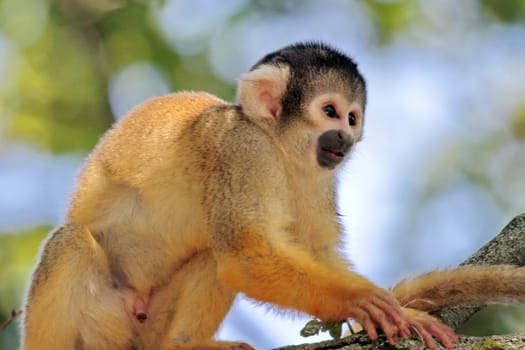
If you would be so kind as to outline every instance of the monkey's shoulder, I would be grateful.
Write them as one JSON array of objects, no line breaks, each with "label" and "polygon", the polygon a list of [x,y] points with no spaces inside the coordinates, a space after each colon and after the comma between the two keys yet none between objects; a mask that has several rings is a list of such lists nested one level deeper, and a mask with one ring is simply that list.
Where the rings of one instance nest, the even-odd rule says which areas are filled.
[{"label": "monkey's shoulder", "polygon": [[222,153],[249,154],[253,155],[254,152],[258,154],[263,153],[270,152],[276,140],[269,132],[256,123],[244,113],[241,104],[229,104],[217,105],[209,107],[200,116],[188,129],[188,134],[194,133],[199,136],[201,142],[208,143]]}]

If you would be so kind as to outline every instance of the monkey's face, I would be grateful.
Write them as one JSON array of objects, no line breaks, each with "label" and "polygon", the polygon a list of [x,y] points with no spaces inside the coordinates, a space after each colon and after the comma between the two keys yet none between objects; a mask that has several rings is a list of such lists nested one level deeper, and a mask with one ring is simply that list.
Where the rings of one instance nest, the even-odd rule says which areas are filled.
[{"label": "monkey's face", "polygon": [[313,153],[317,165],[325,169],[334,169],[347,158],[354,144],[360,140],[362,132],[362,117],[363,111],[360,103],[356,101],[349,101],[342,93],[325,93],[313,98],[307,108],[306,116],[311,126],[311,132],[310,143],[308,151]]},{"label": "monkey's face", "polygon": [[241,78],[238,92],[243,112],[249,119],[271,134],[275,135],[287,159],[307,171],[316,170],[326,173],[340,165],[348,157],[353,145],[361,138],[363,114],[366,97],[365,82],[351,59],[334,50],[324,47],[320,50],[308,45],[299,45],[291,51],[286,49],[268,55]]}]

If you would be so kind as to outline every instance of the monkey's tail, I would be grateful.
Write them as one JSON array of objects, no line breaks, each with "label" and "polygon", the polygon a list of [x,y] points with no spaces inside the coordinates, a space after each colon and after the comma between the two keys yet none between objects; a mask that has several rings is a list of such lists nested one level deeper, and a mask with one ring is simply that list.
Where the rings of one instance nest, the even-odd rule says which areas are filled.
[{"label": "monkey's tail", "polygon": [[509,265],[472,265],[470,266],[463,266],[451,269],[433,271],[416,277],[402,280],[392,288],[392,292],[402,306],[429,312],[438,310],[446,306],[452,306],[464,304],[509,303],[525,303],[525,267],[520,267]]}]

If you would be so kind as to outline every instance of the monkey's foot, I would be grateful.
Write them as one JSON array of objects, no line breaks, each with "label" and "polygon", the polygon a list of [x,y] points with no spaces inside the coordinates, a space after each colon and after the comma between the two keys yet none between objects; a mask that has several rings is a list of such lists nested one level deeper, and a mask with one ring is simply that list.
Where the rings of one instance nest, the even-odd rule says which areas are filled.
[{"label": "monkey's foot", "polygon": [[252,346],[246,343],[240,342],[232,342],[214,341],[210,340],[205,342],[191,342],[180,344],[175,344],[165,348],[162,350],[255,350]]}]

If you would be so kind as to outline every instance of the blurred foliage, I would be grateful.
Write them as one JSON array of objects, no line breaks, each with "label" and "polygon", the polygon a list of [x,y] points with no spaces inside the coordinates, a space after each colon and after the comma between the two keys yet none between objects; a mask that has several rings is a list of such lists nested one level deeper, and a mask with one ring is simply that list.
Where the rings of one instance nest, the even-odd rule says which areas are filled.
[{"label": "blurred foliage", "polygon": [[[57,0],[49,3],[49,16],[46,27],[40,36],[29,44],[20,46],[20,58],[13,88],[0,93],[0,102],[7,111],[6,131],[3,136],[10,139],[17,138],[57,153],[91,149],[101,135],[111,124],[113,120],[108,101],[108,81],[115,72],[133,62],[151,61],[164,72],[173,89],[201,89],[213,92],[225,92],[229,95],[233,95],[233,88],[214,77],[202,57],[193,57],[194,61],[200,62],[202,69],[193,70],[182,64],[179,55],[171,49],[161,37],[151,18],[150,6],[137,2],[113,1],[108,3],[83,1]],[[10,20],[0,22],[0,28],[8,37],[16,42],[21,36],[26,27],[17,25],[27,14],[15,12],[12,16],[2,15]],[[26,11],[10,5],[19,0],[1,0],[0,7],[9,10]]]},{"label": "blurred foliage", "polygon": [[476,314],[461,327],[458,331],[460,334],[464,334],[476,336],[481,336],[489,334],[503,334],[523,332],[523,324],[525,324],[525,306],[495,305],[490,305],[485,308]]},{"label": "blurred foliage", "polygon": [[389,43],[402,32],[407,28],[410,23],[410,14],[416,7],[417,0],[395,1],[385,1],[367,0],[366,3],[373,15],[374,23],[379,34],[379,39],[380,43],[385,44]]},{"label": "blurred foliage", "polygon": [[525,106],[523,106],[517,113],[516,112],[512,121],[511,130],[514,137],[518,140],[522,142],[525,142]]},{"label": "blurred foliage", "polygon": [[[94,146],[100,136],[113,122],[108,93],[110,80],[118,71],[133,63],[148,61],[160,70],[172,90],[205,90],[228,99],[234,98],[234,82],[225,82],[214,74],[209,64],[207,50],[194,54],[183,54],[176,51],[161,34],[152,12],[165,4],[164,0],[0,0],[0,34],[9,40],[8,68],[7,75],[0,80],[0,141],[25,142],[53,153],[86,152]],[[414,208],[427,198],[444,191],[450,182],[445,181],[451,168],[461,168],[466,180],[488,191],[504,205],[511,206],[505,200],[505,195],[490,185],[493,180],[486,169],[490,167],[491,155],[504,148],[509,137],[525,142],[525,106],[515,113],[508,128],[510,136],[500,129],[484,140],[469,140],[478,151],[475,155],[459,151],[458,143],[466,140],[452,140],[435,159],[430,160],[422,174],[430,174],[422,186],[421,196],[414,202]],[[26,280],[33,266],[38,246],[50,228],[38,227],[26,232],[8,232],[0,235],[0,321],[8,318],[11,309],[19,307]],[[359,4],[365,6],[375,28],[378,45],[390,45],[412,25],[420,8],[420,2],[413,0],[392,1],[366,0]],[[525,25],[525,0],[479,0],[483,21],[479,25],[493,22],[514,25]],[[251,0],[228,19],[233,22],[261,12],[292,13],[303,3],[298,0],[276,1]],[[501,318],[499,309],[490,308],[469,326],[490,332],[495,330],[487,320]],[[0,335],[0,349],[16,349],[16,327],[12,325]],[[506,176],[519,176],[512,172],[512,166],[525,160],[517,155],[503,164]],[[426,25],[424,21],[418,21],[418,25]],[[496,322],[498,327],[506,322]]]},{"label": "blurred foliage", "polygon": [[[113,0],[109,1],[65,0],[54,0],[46,3],[38,0],[0,0],[0,31],[19,48],[13,85],[8,89],[0,89],[0,104],[3,110],[5,129],[2,136],[8,139],[20,139],[56,153],[91,149],[101,135],[111,124],[113,120],[108,101],[108,82],[114,73],[131,63],[145,61],[153,62],[164,74],[173,90],[188,89],[204,90],[232,98],[234,91],[233,86],[220,80],[214,75],[206,61],[206,52],[192,57],[182,57],[166,43],[152,17],[152,8],[161,6],[164,2]],[[417,0],[389,1],[365,0],[366,5],[374,22],[381,44],[388,44],[408,27],[418,9]],[[480,2],[486,12],[503,21],[523,23],[525,0],[485,0]],[[292,12],[300,5],[300,1],[253,1],[239,11],[239,15],[245,16],[258,11]],[[43,31],[33,39],[27,29],[45,20],[39,18],[47,15]]]},{"label": "blurred foliage", "polygon": [[496,17],[500,20],[504,22],[515,23],[525,23],[525,0],[508,0],[504,1],[498,0],[482,0],[481,2],[483,6],[488,12]]}]

